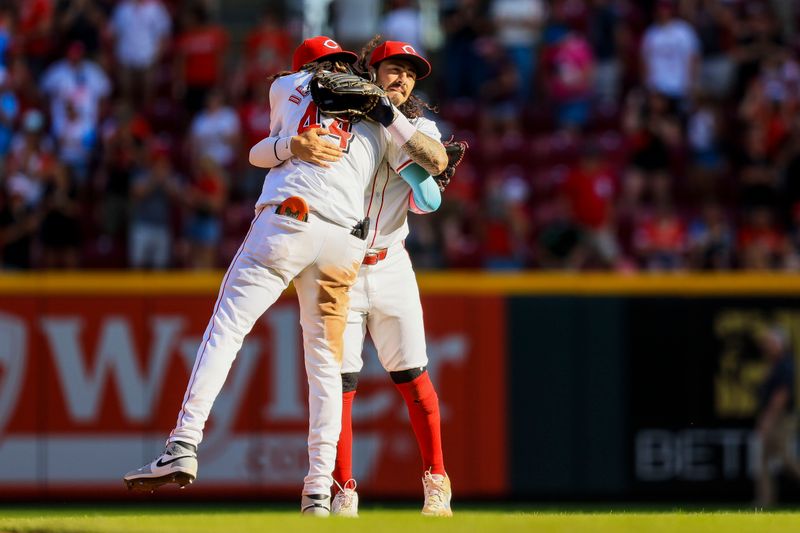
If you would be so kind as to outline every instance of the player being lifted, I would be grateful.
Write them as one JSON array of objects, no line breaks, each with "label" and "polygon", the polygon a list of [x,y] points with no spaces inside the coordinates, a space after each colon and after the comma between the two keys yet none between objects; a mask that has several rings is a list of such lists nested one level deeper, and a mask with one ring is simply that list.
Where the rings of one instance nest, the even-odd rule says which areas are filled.
[{"label": "player being lifted", "polygon": [[[333,503],[333,514],[357,517],[358,497],[352,473],[352,435],[351,412],[362,363],[363,340],[368,329],[376,346],[379,359],[405,400],[423,460],[424,515],[451,516],[450,502],[451,496],[450,481],[445,471],[442,451],[438,397],[426,370],[427,360],[422,311],[417,283],[404,241],[408,233],[407,212],[427,213],[437,209],[441,200],[439,186],[431,175],[436,169],[423,169],[409,160],[399,165],[399,173],[383,161],[365,193],[365,209],[372,222],[367,239],[368,247],[355,284],[351,291],[350,309],[346,328],[342,369],[343,401],[342,431],[339,439],[334,477],[339,488]],[[379,44],[376,38],[361,51],[361,68],[366,70],[368,64],[375,74],[377,83],[385,89],[392,104],[391,122],[400,117],[406,118],[418,132],[438,141],[441,136],[434,122],[422,116],[422,102],[412,95],[416,82],[430,74],[431,66],[407,43],[390,41]],[[340,156],[323,137],[306,132],[295,141],[295,155],[300,159],[320,164],[332,162]]]},{"label": "player being lifted", "polygon": [[[368,236],[368,250],[351,294],[342,370],[343,394],[343,424],[338,446],[334,478],[341,487],[333,502],[334,514],[357,516],[358,500],[352,469],[352,406],[362,365],[363,342],[367,330],[375,344],[379,359],[404,399],[422,457],[424,500],[422,515],[450,516],[451,486],[444,467],[438,397],[426,369],[427,357],[422,309],[415,274],[404,241],[408,234],[407,215],[409,210],[419,213],[427,213],[437,209],[440,203],[439,186],[432,178],[426,183],[435,201],[418,202],[405,181],[389,165],[383,164],[374,176],[365,200],[368,216],[376,218]],[[416,81],[427,77],[431,71],[430,64],[407,43],[386,41],[371,52],[368,44],[361,57],[369,57],[369,65],[376,73],[378,84],[385,88],[390,99],[411,121],[420,132],[440,141],[441,135],[434,122],[422,116],[422,107],[417,99],[411,97]]]},{"label": "player being lifted", "polygon": [[[291,138],[306,129],[322,129],[332,135],[344,155],[326,168],[293,158],[270,171],[265,182],[251,227],[225,275],[214,310],[198,352],[175,428],[170,434],[164,453],[152,462],[123,476],[129,488],[153,488],[165,483],[190,484],[197,476],[197,450],[206,420],[246,334],[293,279],[297,290],[305,350],[305,364],[309,385],[309,471],[304,484],[301,508],[307,514],[328,515],[336,446],[341,426],[341,381],[342,343],[351,288],[366,249],[363,192],[385,154],[395,169],[404,157],[399,147],[410,142],[369,121],[352,124],[320,116],[307,88],[315,70],[335,68],[334,60],[351,62],[356,56],[325,36],[304,40],[293,56],[294,73],[276,79],[270,89],[271,126],[279,141],[269,145],[270,156],[280,160],[289,159]],[[267,146],[260,142],[251,152],[251,161],[258,162]],[[440,170],[446,166],[446,155],[440,154],[432,166]],[[429,164],[433,158],[416,156]]]}]

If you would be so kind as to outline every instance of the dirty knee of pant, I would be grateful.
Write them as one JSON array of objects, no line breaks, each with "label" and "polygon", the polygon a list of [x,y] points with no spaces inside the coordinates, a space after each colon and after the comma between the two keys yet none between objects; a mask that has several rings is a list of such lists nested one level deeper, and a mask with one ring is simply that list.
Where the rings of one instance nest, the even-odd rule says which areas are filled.
[{"label": "dirty knee of pant", "polygon": [[346,323],[349,300],[349,290],[356,281],[359,265],[356,261],[350,269],[337,266],[320,267],[318,302],[324,329],[325,338],[337,362],[341,364],[343,355],[343,336]]}]

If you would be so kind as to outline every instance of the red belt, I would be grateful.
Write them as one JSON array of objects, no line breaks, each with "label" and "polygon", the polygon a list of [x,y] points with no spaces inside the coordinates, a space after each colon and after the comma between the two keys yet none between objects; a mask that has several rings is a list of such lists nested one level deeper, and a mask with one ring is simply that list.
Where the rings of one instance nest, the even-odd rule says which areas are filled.
[{"label": "red belt", "polygon": [[385,259],[387,255],[388,249],[384,248],[374,252],[368,252],[365,256],[362,262],[363,265],[375,265],[380,261]]}]

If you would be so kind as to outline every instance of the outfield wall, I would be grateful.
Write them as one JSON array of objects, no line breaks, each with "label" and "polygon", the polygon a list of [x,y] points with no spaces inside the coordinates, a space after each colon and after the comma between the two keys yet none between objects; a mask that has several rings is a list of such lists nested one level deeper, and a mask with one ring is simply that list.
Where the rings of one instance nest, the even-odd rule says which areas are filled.
[{"label": "outfield wall", "polygon": [[[752,343],[753,333],[777,320],[800,339],[800,275],[624,276],[562,274],[512,275],[434,273],[420,275],[433,379],[441,397],[447,468],[462,498],[554,498],[749,499],[754,448],[750,432],[756,390],[764,370]],[[175,420],[196,351],[213,305],[221,274],[12,274],[0,276],[0,497],[44,499],[74,495],[125,498],[121,474],[155,457]],[[295,297],[288,293],[265,315],[248,338],[215,405],[203,445],[199,481],[180,498],[296,497],[306,466],[305,438],[307,417],[300,331]],[[368,342],[355,411],[355,471],[364,498],[418,497],[419,458],[401,399],[378,364]]]}]

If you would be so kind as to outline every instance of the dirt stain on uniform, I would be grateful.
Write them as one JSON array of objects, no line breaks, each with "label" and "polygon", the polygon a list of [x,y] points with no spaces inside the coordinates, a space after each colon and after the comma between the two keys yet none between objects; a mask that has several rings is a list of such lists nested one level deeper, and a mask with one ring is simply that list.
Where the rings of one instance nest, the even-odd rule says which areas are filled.
[{"label": "dirt stain on uniform", "polygon": [[349,290],[355,283],[360,265],[357,260],[351,269],[335,266],[320,267],[320,278],[318,282],[320,289],[318,296],[318,303],[321,314],[325,338],[337,362],[341,365],[343,356],[343,336],[346,325],[349,306]]}]

